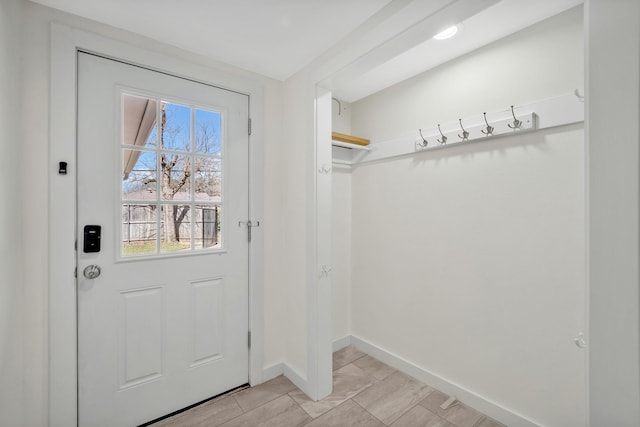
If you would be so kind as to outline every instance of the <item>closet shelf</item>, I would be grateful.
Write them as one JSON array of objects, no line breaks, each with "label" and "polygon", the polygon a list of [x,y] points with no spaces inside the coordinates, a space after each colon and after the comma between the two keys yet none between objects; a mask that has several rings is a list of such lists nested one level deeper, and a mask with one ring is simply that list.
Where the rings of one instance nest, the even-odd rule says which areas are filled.
[{"label": "closet shelf", "polygon": [[332,140],[340,142],[358,145],[365,146],[369,145],[370,141],[367,139],[353,136],[336,132],[332,132]]},{"label": "closet shelf", "polygon": [[349,135],[336,132],[332,132],[332,145],[335,146],[344,148],[362,150],[369,151],[372,149],[368,146],[370,141],[367,139],[357,137]]}]

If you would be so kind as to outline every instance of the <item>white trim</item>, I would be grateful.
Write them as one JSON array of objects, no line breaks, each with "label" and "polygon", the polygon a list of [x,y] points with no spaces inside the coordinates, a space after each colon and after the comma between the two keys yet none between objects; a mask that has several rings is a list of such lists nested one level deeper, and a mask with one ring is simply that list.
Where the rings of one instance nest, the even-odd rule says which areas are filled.
[{"label": "white trim", "polygon": [[285,363],[278,363],[265,368],[262,373],[262,377],[265,382],[275,378],[281,375],[283,375],[289,379],[299,389],[303,391],[306,386],[307,386],[308,382],[301,374],[287,364]]},{"label": "white trim", "polygon": [[314,172],[310,183],[310,194],[308,210],[309,214],[308,225],[311,230],[308,241],[308,268],[309,279],[307,285],[307,317],[308,321],[307,334],[307,385],[302,390],[314,401],[320,400],[331,394],[333,389],[331,334],[332,328],[331,294],[332,280],[331,273],[331,201],[332,197],[331,156],[331,92],[316,86],[314,105],[314,138],[311,146]]},{"label": "white trim", "polygon": [[348,335],[341,338],[334,340],[333,342],[332,349],[333,347],[333,352],[335,352],[352,344],[352,339],[351,335]]},{"label": "white trim", "polygon": [[301,390],[305,391],[304,390],[308,383],[308,380],[303,377],[299,372],[289,366],[289,365],[282,363],[284,376],[288,378],[289,380]]},{"label": "white trim", "polygon": [[[610,2],[602,0],[585,0],[585,98],[587,103],[586,150],[587,202],[587,270],[588,312],[587,340],[588,421],[592,427],[607,425],[626,426],[640,426],[640,314],[638,284],[640,280],[640,249],[638,216],[640,216],[639,157],[640,128],[638,119],[640,115],[640,62],[638,58],[640,47],[640,3],[636,0]],[[605,64],[622,63],[626,65],[613,71]]]},{"label": "white trim", "polygon": [[591,217],[590,204],[590,129],[591,127],[590,116],[592,109],[590,98],[586,96],[590,93],[590,86],[591,82],[589,64],[591,54],[590,41],[590,35],[591,31],[590,26],[590,9],[591,0],[585,0],[584,5],[583,19],[584,67],[584,101],[585,105],[584,132],[584,212],[585,212],[584,223],[585,248],[584,257],[585,296],[584,304],[584,330],[586,334],[587,346],[585,350],[585,405],[584,409],[585,427],[591,427],[592,423],[591,416],[591,374],[590,369],[591,363],[590,359],[591,355],[589,344],[592,326],[590,313],[591,299],[590,254],[591,253],[590,244],[591,237],[590,232]]},{"label": "white trim", "polygon": [[264,368],[262,373],[262,377],[265,382],[284,374],[284,363],[278,363],[265,368]]},{"label": "white trim", "polygon": [[521,415],[507,409],[494,402],[459,385],[425,369],[397,355],[356,336],[350,336],[351,343],[359,350],[397,369],[402,372],[415,378],[449,395],[455,395],[460,401],[481,412],[511,427],[538,427],[539,425]]},{"label": "white trim", "polygon": [[[51,37],[51,65],[49,129],[50,133],[49,176],[49,313],[49,425],[53,427],[77,425],[77,390],[76,293],[74,272],[76,265],[74,249],[75,241],[76,170],[75,135],[76,52],[73,34],[69,31],[59,31],[60,27],[53,26]],[[55,166],[60,160],[68,163],[67,175],[55,176]]]},{"label": "white trim", "polygon": [[[151,51],[94,34],[53,23],[51,29],[51,48],[49,190],[49,406],[49,427],[77,425],[77,370],[75,261],[76,167],[76,53],[79,48],[128,62],[246,94],[250,96],[249,114],[252,120],[252,134],[250,138],[250,188],[249,203],[251,220],[263,222],[263,134],[264,130],[263,107],[264,101],[263,88],[259,82]],[[249,356],[249,381],[253,386],[263,381],[264,328],[263,323],[263,234],[260,228],[256,228],[249,250],[249,325],[252,335],[252,345]],[[58,161],[68,162],[68,174],[63,176],[57,174]]]},{"label": "white trim", "polygon": [[[264,368],[262,375],[263,381],[265,382],[275,378],[280,375],[284,375],[288,377],[288,379],[290,374],[297,381],[303,382],[302,376],[293,369],[284,363],[278,363]],[[348,335],[333,341],[332,347],[334,352],[351,345],[351,335]],[[294,382],[292,378],[292,382]]]}]

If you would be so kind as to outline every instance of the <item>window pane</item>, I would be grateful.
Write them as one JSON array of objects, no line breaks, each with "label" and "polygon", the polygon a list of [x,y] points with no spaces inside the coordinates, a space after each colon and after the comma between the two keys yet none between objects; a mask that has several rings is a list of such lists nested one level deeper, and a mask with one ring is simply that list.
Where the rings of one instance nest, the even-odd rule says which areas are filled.
[{"label": "window pane", "polygon": [[124,94],[122,98],[123,102],[123,144],[127,145],[143,147],[155,147],[157,138],[155,129],[156,119],[156,101],[152,99],[129,95]]},{"label": "window pane", "polygon": [[123,151],[123,167],[122,200],[157,200],[157,191],[156,156],[155,152],[125,149]]},{"label": "window pane", "polygon": [[196,144],[194,151],[197,153],[206,154],[220,154],[221,150],[221,114],[216,112],[196,109],[195,112],[195,130],[196,136],[195,140]]},{"label": "window pane", "polygon": [[191,210],[189,205],[162,205],[162,210],[161,225],[162,229],[161,240],[161,253],[189,250],[191,247]]},{"label": "window pane", "polygon": [[169,150],[173,150],[190,151],[191,108],[185,106],[163,102],[161,107],[162,121],[161,119],[162,139],[162,148]]},{"label": "window pane", "polygon": [[157,211],[156,205],[130,204],[123,204],[122,209],[122,256],[131,256],[157,253],[157,245],[156,241],[157,233],[156,211]]},{"label": "window pane", "polygon": [[222,181],[221,164],[221,159],[217,158],[194,156],[194,166],[195,174],[194,178],[195,192],[195,201],[220,202],[222,194],[221,181]]},{"label": "window pane", "polygon": [[195,218],[195,233],[194,240],[196,249],[220,247],[221,237],[221,206],[196,206],[194,214]]},{"label": "window pane", "polygon": [[157,126],[153,126],[149,135],[147,139],[146,146],[152,147],[156,147],[157,135]]},{"label": "window pane", "polygon": [[190,156],[186,155],[180,155],[168,153],[161,153],[160,163],[162,178],[161,186],[162,194],[162,200],[166,200],[189,201],[191,198],[190,194],[191,184],[191,163]]}]

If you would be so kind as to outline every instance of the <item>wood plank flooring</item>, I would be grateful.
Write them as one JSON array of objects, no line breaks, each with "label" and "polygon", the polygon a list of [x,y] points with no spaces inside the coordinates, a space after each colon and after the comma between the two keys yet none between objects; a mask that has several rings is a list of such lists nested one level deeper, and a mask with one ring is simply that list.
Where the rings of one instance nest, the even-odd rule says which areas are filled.
[{"label": "wood plank flooring", "polygon": [[281,376],[257,386],[217,398],[172,417],[153,424],[153,427],[295,427],[301,426],[322,427],[343,426],[366,427],[504,427],[504,425],[461,403],[456,404],[443,411],[440,406],[448,396],[350,346],[333,353],[333,393],[321,401],[313,402],[285,377]]}]

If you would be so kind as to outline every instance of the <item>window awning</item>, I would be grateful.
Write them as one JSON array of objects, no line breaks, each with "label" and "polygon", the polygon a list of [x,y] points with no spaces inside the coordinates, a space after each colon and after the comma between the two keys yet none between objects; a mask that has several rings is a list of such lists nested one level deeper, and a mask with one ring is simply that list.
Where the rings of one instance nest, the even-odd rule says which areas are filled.
[{"label": "window awning", "polygon": [[[156,122],[157,101],[133,96],[125,95],[123,98],[123,120],[124,124],[123,135],[123,143],[127,145],[138,146],[144,146]],[[125,181],[137,162],[140,152],[136,150],[126,150],[124,155],[123,164],[123,178]]]}]

